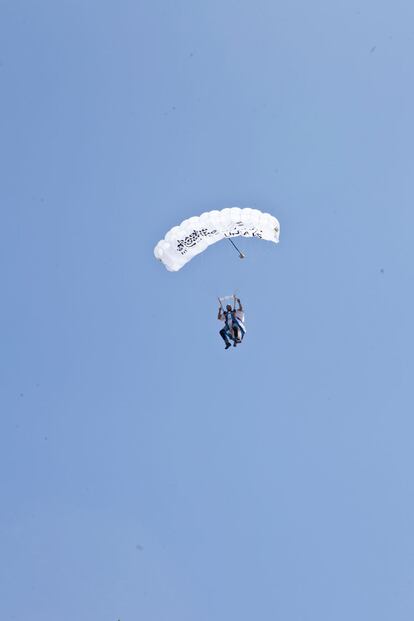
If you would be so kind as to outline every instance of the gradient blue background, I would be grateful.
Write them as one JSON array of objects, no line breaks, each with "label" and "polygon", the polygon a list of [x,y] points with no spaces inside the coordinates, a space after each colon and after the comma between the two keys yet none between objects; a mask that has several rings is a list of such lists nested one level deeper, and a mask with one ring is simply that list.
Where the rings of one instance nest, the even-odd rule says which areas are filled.
[{"label": "gradient blue background", "polygon": [[[414,617],[414,513],[413,330],[414,6],[411,0],[190,1],[0,0],[1,417],[0,616],[3,621],[251,621],[411,621]],[[192,215],[235,205],[271,211],[281,222],[280,246],[243,239],[247,259],[241,262],[228,243],[217,244],[174,275],[153,259],[153,247],[171,226]],[[237,289],[245,306],[248,332],[242,347],[225,352],[218,333],[216,298]]]}]

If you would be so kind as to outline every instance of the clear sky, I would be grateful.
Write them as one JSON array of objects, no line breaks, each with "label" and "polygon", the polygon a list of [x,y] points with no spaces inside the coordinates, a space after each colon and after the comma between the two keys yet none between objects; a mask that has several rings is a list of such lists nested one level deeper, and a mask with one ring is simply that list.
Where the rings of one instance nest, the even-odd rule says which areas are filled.
[{"label": "clear sky", "polygon": [[[0,251],[1,255],[0,438],[0,618],[5,621],[356,621],[411,621],[414,617],[414,415],[412,391],[413,364],[414,190],[414,5],[412,0],[289,0],[175,0],[0,0]],[[169,228],[192,215],[236,205],[269,211],[281,221],[280,245],[243,239],[244,262],[225,241],[215,245],[173,275],[153,258],[153,247]],[[216,297],[237,290],[245,307],[248,333],[242,347],[225,351],[218,330]]]}]

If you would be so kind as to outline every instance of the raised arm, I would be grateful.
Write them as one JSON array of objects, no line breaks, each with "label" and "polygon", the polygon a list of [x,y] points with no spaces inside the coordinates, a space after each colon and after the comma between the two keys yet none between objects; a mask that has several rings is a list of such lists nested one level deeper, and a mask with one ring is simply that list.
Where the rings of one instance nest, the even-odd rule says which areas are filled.
[{"label": "raised arm", "polygon": [[239,309],[237,310],[242,311],[243,311],[243,309],[239,298],[237,298],[238,306],[239,304]]}]

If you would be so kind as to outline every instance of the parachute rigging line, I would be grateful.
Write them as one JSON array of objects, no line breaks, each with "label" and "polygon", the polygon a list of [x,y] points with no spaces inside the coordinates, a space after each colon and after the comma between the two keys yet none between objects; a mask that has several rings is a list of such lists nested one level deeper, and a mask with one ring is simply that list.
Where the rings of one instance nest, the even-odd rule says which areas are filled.
[{"label": "parachute rigging line", "polygon": [[239,258],[241,259],[245,258],[245,256],[239,249],[235,244],[231,238],[227,238],[228,240],[234,247],[239,254]]}]

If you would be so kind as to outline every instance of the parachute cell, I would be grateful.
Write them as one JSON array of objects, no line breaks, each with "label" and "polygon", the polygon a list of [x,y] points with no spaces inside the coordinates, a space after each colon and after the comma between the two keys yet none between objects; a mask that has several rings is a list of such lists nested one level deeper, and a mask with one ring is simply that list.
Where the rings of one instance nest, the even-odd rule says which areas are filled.
[{"label": "parachute cell", "polygon": [[162,262],[169,271],[178,271],[195,256],[203,251],[212,244],[225,238],[242,237],[254,237],[273,242],[278,244],[280,227],[277,219],[270,214],[255,209],[234,207],[224,209],[220,211],[214,210],[185,220],[178,226],[173,227],[157,245],[154,250],[155,257]]}]

